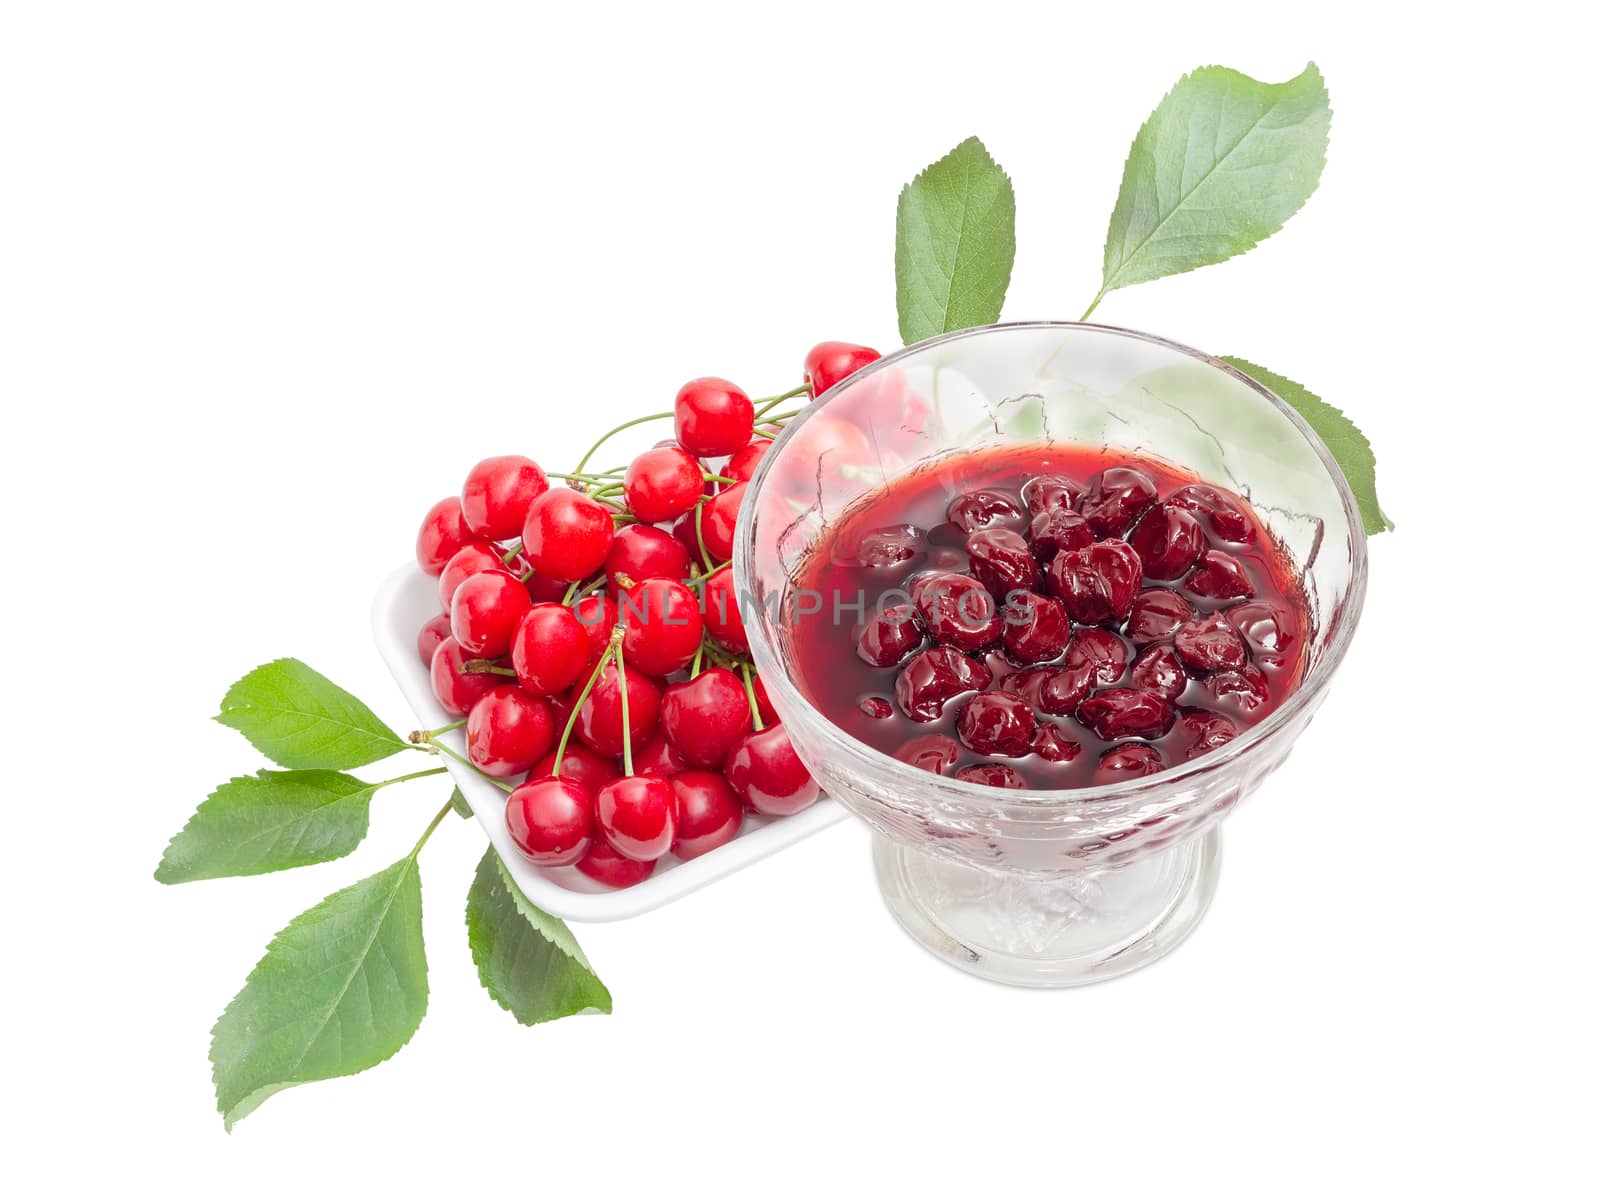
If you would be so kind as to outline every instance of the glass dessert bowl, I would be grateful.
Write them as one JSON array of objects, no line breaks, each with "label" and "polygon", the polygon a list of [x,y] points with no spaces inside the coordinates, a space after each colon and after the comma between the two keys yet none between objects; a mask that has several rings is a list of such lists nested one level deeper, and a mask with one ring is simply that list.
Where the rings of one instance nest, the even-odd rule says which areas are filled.
[{"label": "glass dessert bowl", "polygon": [[[738,598],[757,668],[795,748],[826,790],[873,828],[875,867],[887,905],[912,936],[945,959],[983,977],[1019,985],[1070,986],[1133,970],[1175,947],[1199,921],[1216,886],[1219,819],[1281,763],[1319,704],[1354,632],[1365,588],[1365,540],[1354,498],[1326,448],[1289,406],[1230,366],[1179,344],[1131,331],[1071,322],[980,327],[923,343],[880,360],[831,390],[788,426],[762,460],[747,492],[734,556]],[[1045,773],[1011,773],[1004,757],[985,757],[987,775],[940,762],[933,773],[893,754],[896,736],[864,738],[861,716],[849,713],[858,636],[884,600],[820,597],[818,566],[841,562],[841,539],[859,541],[860,518],[890,496],[942,490],[953,502],[994,483],[984,465],[1034,462],[1043,470],[1126,462],[1173,482],[1208,482],[1247,502],[1258,541],[1294,610],[1292,661],[1275,680],[1282,692],[1220,745],[1110,739],[1089,758],[1130,751],[1148,754],[1140,777],[1048,766]],[[907,527],[928,542],[906,567],[964,571],[966,557],[949,549],[951,527]],[[936,700],[923,719],[966,706],[985,682]],[[1127,609],[1099,624],[1135,656],[1142,644],[1121,631]],[[874,689],[858,699],[867,717],[899,722]],[[1005,673],[1009,651],[996,642],[972,652]],[[1179,713],[1214,718],[1174,694],[1164,733]],[[1100,684],[1128,696],[1120,666]],[[1128,531],[1097,525],[1096,538],[1111,541]],[[967,761],[978,737],[963,724]],[[1074,632],[1098,621],[1074,613]]]}]

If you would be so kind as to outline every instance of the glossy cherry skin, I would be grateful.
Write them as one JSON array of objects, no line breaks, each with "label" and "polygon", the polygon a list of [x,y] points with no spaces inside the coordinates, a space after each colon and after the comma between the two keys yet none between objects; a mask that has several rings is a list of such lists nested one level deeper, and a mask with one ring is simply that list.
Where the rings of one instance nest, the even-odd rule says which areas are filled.
[{"label": "glossy cherry skin", "polygon": [[510,573],[492,570],[475,574],[457,588],[451,605],[451,623],[452,635],[464,651],[474,656],[497,659],[508,654],[519,627],[532,605],[526,590]]},{"label": "glossy cherry skin", "polygon": [[1036,516],[1051,510],[1074,510],[1082,493],[1081,487],[1069,478],[1056,474],[1045,474],[1031,479],[1021,488],[1021,497],[1028,510]]},{"label": "glossy cherry skin", "polygon": [[626,857],[607,842],[602,834],[597,833],[587,852],[576,864],[576,869],[593,880],[614,888],[625,888],[643,881],[652,875],[656,862],[642,862]]},{"label": "glossy cherry skin", "polygon": [[667,780],[656,776],[636,775],[617,779],[601,788],[595,798],[595,816],[599,829],[613,848],[623,855],[637,861],[653,861],[670,851],[675,835],[674,794]]},{"label": "glossy cherry skin", "polygon": [[1071,624],[1063,606],[1057,599],[1029,591],[1018,591],[1011,594],[1004,611],[1003,643],[1008,655],[1018,664],[1035,664],[1055,660],[1068,645],[1071,632]]},{"label": "glossy cherry skin", "polygon": [[934,572],[918,576],[911,583],[908,591],[912,602],[921,614],[924,627],[936,643],[951,646],[963,652],[973,652],[999,639],[1003,632],[1003,618],[991,594],[975,577],[952,572]]},{"label": "glossy cherry skin", "polygon": [[608,594],[595,593],[578,600],[571,608],[575,617],[586,633],[589,644],[587,670],[577,684],[581,685],[604,652],[619,618],[617,604]]},{"label": "glossy cherry skin", "polygon": [[1206,545],[1205,535],[1198,520],[1185,509],[1163,503],[1150,507],[1134,525],[1127,541],[1139,555],[1146,577],[1168,581],[1177,580],[1193,566]]},{"label": "glossy cherry skin", "polygon": [[1230,705],[1240,713],[1249,714],[1266,705],[1270,699],[1270,689],[1264,674],[1253,665],[1247,665],[1240,669],[1219,671],[1205,678],[1203,684],[1206,691],[1220,704]]},{"label": "glossy cherry skin", "polygon": [[522,686],[533,694],[546,695],[563,691],[575,682],[590,662],[591,650],[588,632],[570,609],[557,603],[544,603],[532,607],[523,617],[513,639],[510,650],[512,665]]},{"label": "glossy cherry skin", "polygon": [[1175,726],[1175,732],[1184,738],[1182,761],[1192,760],[1224,746],[1238,735],[1238,727],[1232,720],[1220,715],[1195,708],[1181,711]]},{"label": "glossy cherry skin", "polygon": [[926,533],[913,524],[895,524],[869,530],[862,535],[853,552],[848,559],[849,563],[869,568],[890,568],[914,559],[920,550]]},{"label": "glossy cherry skin", "polygon": [[1065,664],[1067,669],[1086,671],[1092,687],[1113,686],[1121,680],[1129,662],[1127,645],[1115,633],[1099,628],[1080,628],[1073,636],[1068,646]]},{"label": "glossy cherry skin", "polygon": [[812,398],[817,397],[865,366],[881,358],[880,354],[870,347],[838,341],[825,341],[811,348],[804,359],[804,377]]},{"label": "glossy cherry skin", "polygon": [[[584,741],[599,752],[618,757],[623,751],[622,695],[615,662],[606,665],[586,699],[578,706],[575,730]],[[657,727],[661,690],[656,682],[640,670],[627,671],[629,711],[628,725],[632,741],[639,742]]]},{"label": "glossy cherry skin", "polygon": [[1094,773],[1092,781],[1096,785],[1104,785],[1151,775],[1162,772],[1166,767],[1160,753],[1153,747],[1143,744],[1125,744],[1114,747],[1102,754]]},{"label": "glossy cherry skin", "polygon": [[1184,509],[1208,521],[1214,534],[1220,539],[1235,543],[1253,543],[1255,539],[1255,526],[1238,500],[1224,491],[1213,486],[1201,484],[1182,486],[1167,497],[1167,503]]},{"label": "glossy cherry skin", "polygon": [[669,778],[693,768],[680,750],[668,740],[665,734],[659,729],[652,733],[641,743],[635,745],[633,751],[634,768],[637,774]]},{"label": "glossy cherry skin", "polygon": [[872,719],[886,719],[894,714],[894,704],[886,698],[879,696],[870,696],[861,699],[857,705],[861,713]]},{"label": "glossy cherry skin", "polygon": [[1130,674],[1130,684],[1134,688],[1154,694],[1174,702],[1187,690],[1189,678],[1171,643],[1150,644],[1134,661]]},{"label": "glossy cherry skin", "polygon": [[731,566],[725,566],[714,573],[705,581],[703,592],[704,627],[725,648],[741,653],[749,652],[749,643],[738,604],[737,594]]},{"label": "glossy cherry skin", "polygon": [[[597,752],[575,739],[571,739],[561,754],[559,775],[555,773],[556,755],[554,749],[536,762],[529,771],[529,780],[557,777],[577,783],[587,791],[591,799],[601,787],[621,776],[616,761]],[[635,763],[638,769],[638,757],[636,749]],[[559,723],[556,728],[558,735],[562,727]]]},{"label": "glossy cherry skin", "polygon": [[671,850],[684,860],[691,860],[727,843],[737,835],[743,819],[744,807],[724,776],[719,771],[691,770],[673,777],[670,782],[675,802],[675,839]]},{"label": "glossy cherry skin", "polygon": [[1127,636],[1137,646],[1158,641],[1170,640],[1180,626],[1194,615],[1194,607],[1179,594],[1169,589],[1154,588],[1141,591],[1136,597],[1125,630]]},{"label": "glossy cherry skin", "polygon": [[939,647],[917,653],[906,664],[897,676],[895,689],[896,699],[902,712],[914,721],[929,722],[940,718],[946,704],[961,693],[983,689],[990,685],[994,675],[988,667],[950,647]]},{"label": "glossy cherry skin", "polygon": [[[764,438],[756,438],[731,456],[717,475],[730,478],[736,482],[747,482],[751,480],[760,461],[772,445],[772,440]],[[718,492],[725,486],[718,484]]]},{"label": "glossy cherry skin", "polygon": [[467,672],[464,667],[465,660],[473,658],[463,652],[456,640],[452,637],[443,641],[434,652],[430,667],[430,681],[436,698],[444,709],[453,715],[465,716],[479,699],[504,678],[494,674]]},{"label": "glossy cherry skin", "polygon": [[703,377],[690,381],[679,390],[674,403],[675,432],[678,443],[692,455],[710,457],[733,455],[752,439],[754,423],[754,406],[749,396],[735,385],[720,377]]},{"label": "glossy cherry skin", "polygon": [[789,816],[811,805],[820,796],[820,790],[792,746],[787,733],[780,724],[746,734],[735,744],[724,767],[725,776],[739,798],[755,812],[769,816]]},{"label": "glossy cherry skin", "polygon": [[1042,713],[1060,716],[1071,715],[1090,691],[1092,684],[1092,670],[1087,664],[1069,668],[1064,666],[1047,666],[1025,670],[1007,677],[997,688],[1022,699]]},{"label": "glossy cherry skin", "polygon": [[981,764],[964,767],[952,775],[955,779],[999,789],[1021,790],[1027,788],[1028,784],[1022,774],[1012,767],[998,764]]},{"label": "glossy cherry skin", "polygon": [[653,523],[674,519],[690,511],[702,498],[705,485],[703,469],[696,459],[681,447],[670,446],[654,448],[637,456],[625,470],[623,497],[629,511],[644,522]]},{"label": "glossy cherry skin", "polygon": [[1067,729],[1060,724],[1052,722],[1039,722],[1036,727],[1030,750],[1046,762],[1063,763],[1074,761],[1082,752],[1082,745],[1072,738]]},{"label": "glossy cherry skin", "polygon": [[1027,518],[1017,502],[1003,494],[987,490],[974,490],[955,497],[947,509],[947,520],[967,535],[986,528],[1002,527],[1019,532],[1026,528]]},{"label": "glossy cherry skin", "polygon": [[533,863],[547,867],[575,865],[589,850],[596,832],[594,800],[589,792],[578,780],[547,778],[526,782],[507,796],[506,825],[513,843]]},{"label": "glossy cherry skin", "polygon": [[642,523],[631,523],[617,530],[604,564],[605,573],[614,582],[622,575],[638,582],[653,577],[661,577],[673,580],[683,580],[689,577],[690,557],[687,549],[667,531]]},{"label": "glossy cherry skin", "polygon": [[473,705],[468,715],[465,731],[468,756],[474,765],[494,777],[511,777],[525,773],[554,746],[555,733],[552,709],[543,698],[532,696],[514,684],[495,685]]},{"label": "glossy cherry skin", "polygon": [[970,572],[1000,601],[1013,591],[1036,591],[1041,585],[1040,567],[1027,541],[1018,532],[1005,528],[990,528],[973,532],[967,537],[966,548],[971,564]]},{"label": "glossy cherry skin", "polygon": [[704,627],[699,600],[687,586],[675,580],[651,578],[623,590],[617,607],[624,630],[623,653],[627,664],[653,676],[663,677],[689,665],[701,645]]},{"label": "glossy cherry skin", "polygon": [[475,537],[465,519],[459,498],[451,497],[443,499],[430,508],[422,522],[416,538],[416,557],[421,568],[431,576],[438,576],[451,557]]},{"label": "glossy cherry skin", "polygon": [[913,652],[922,647],[925,642],[922,617],[914,607],[906,603],[892,603],[883,607],[866,622],[856,642],[856,653],[865,663],[881,668],[896,666]]},{"label": "glossy cherry skin", "polygon": [[1059,552],[1079,550],[1095,542],[1094,532],[1088,521],[1074,511],[1058,508],[1035,513],[1028,524],[1028,544],[1035,557],[1048,564]]},{"label": "glossy cherry skin", "polygon": [[439,576],[439,597],[441,609],[448,613],[453,602],[456,589],[468,578],[480,572],[495,571],[509,571],[500,549],[486,541],[474,540],[458,550],[446,563]]},{"label": "glossy cherry skin", "polygon": [[1119,687],[1100,691],[1082,702],[1077,709],[1076,718],[1101,739],[1109,741],[1131,738],[1157,738],[1170,729],[1174,718],[1173,708],[1168,700],[1156,694],[1136,689]]},{"label": "glossy cherry skin", "polygon": [[1173,644],[1178,658],[1188,670],[1199,673],[1242,668],[1246,661],[1246,648],[1242,638],[1222,614],[1214,614],[1193,618],[1179,626],[1173,637]]},{"label": "glossy cherry skin", "polygon": [[536,498],[529,509],[522,533],[524,554],[538,572],[562,581],[585,581],[603,566],[613,538],[614,528],[613,512],[591,498],[572,489],[562,487],[551,489]]},{"label": "glossy cherry skin", "polygon": [[760,677],[753,677],[753,692],[755,696],[757,705],[757,712],[764,726],[778,723],[779,719],[775,710],[771,704],[764,683]]},{"label": "glossy cherry skin", "polygon": [[1150,477],[1137,469],[1125,465],[1103,470],[1089,479],[1077,507],[1101,539],[1118,538],[1124,535],[1143,511],[1157,499],[1157,489]]},{"label": "glossy cherry skin", "polygon": [[549,482],[544,473],[534,461],[520,456],[497,456],[482,461],[469,472],[461,494],[462,513],[469,527],[480,537],[497,541],[513,539],[521,534],[529,508],[535,499],[548,490]]},{"label": "glossy cherry skin", "polygon": [[961,758],[961,749],[957,742],[948,736],[940,734],[928,734],[911,738],[898,748],[893,755],[897,759],[921,769],[941,775],[949,771]]},{"label": "glossy cherry skin", "polygon": [[659,720],[662,731],[690,764],[700,767],[721,767],[734,744],[752,728],[750,704],[741,679],[726,668],[712,667],[691,680],[669,685],[662,694]]},{"label": "glossy cherry skin", "polygon": [[963,744],[982,755],[1024,756],[1029,752],[1035,729],[1035,719],[1030,705],[1013,696],[996,690],[986,690],[976,694],[963,706],[957,725],[958,734]]},{"label": "glossy cherry skin", "polygon": [[1062,601],[1069,615],[1078,623],[1093,624],[1125,619],[1130,613],[1142,581],[1142,567],[1137,554],[1128,544],[1116,539],[1107,539],[1078,550],[1059,553],[1051,563],[1049,577],[1051,589]]},{"label": "glossy cherry skin", "polygon": [[1268,602],[1247,602],[1230,608],[1222,613],[1240,634],[1258,664],[1270,668],[1280,668],[1290,663],[1299,640],[1289,613]]},{"label": "glossy cherry skin", "polygon": [[424,665],[430,665],[434,651],[447,639],[451,638],[450,618],[448,612],[434,617],[420,629],[417,639],[417,649],[419,657]]},{"label": "glossy cherry skin", "polygon": [[1226,553],[1209,549],[1199,557],[1197,566],[1184,582],[1184,588],[1192,593],[1209,599],[1222,600],[1252,598],[1255,592],[1247,574],[1238,561]]},{"label": "glossy cherry skin", "polygon": [[704,538],[705,547],[715,563],[720,564],[731,559],[739,510],[745,494],[746,484],[740,483],[729,487],[704,504],[701,515],[700,536]]}]

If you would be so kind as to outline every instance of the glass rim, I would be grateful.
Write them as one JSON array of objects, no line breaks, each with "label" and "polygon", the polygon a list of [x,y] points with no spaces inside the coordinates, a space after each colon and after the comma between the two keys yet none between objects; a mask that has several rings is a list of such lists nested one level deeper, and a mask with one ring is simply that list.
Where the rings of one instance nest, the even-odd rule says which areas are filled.
[{"label": "glass rim", "polygon": [[[753,577],[756,499],[784,446],[843,389],[937,346],[1014,330],[1090,331],[1163,347],[1237,378],[1287,418],[1317,456],[1338,492],[1351,534],[1351,581],[1323,656],[1277,709],[1226,745],[1160,773],[1104,785],[1047,790],[1014,790],[928,773],[856,738],[811,704],[785,670],[762,678],[769,694],[781,699],[779,715],[788,707],[814,718],[842,743],[884,771],[915,785],[937,785],[941,795],[977,814],[987,814],[1011,822],[1053,823],[1071,817],[1062,811],[1105,810],[1174,788],[1244,757],[1294,721],[1325,689],[1348,649],[1364,605],[1368,567],[1365,529],[1354,494],[1328,448],[1302,416],[1269,388],[1227,362],[1179,342],[1134,329],[1098,323],[1063,321],[1001,322],[943,334],[885,355],[833,386],[790,419],[757,464],[742,503],[733,557],[734,586],[739,597],[755,597]],[[746,627],[754,656],[781,667],[785,664],[769,626],[769,606],[755,606]]]}]

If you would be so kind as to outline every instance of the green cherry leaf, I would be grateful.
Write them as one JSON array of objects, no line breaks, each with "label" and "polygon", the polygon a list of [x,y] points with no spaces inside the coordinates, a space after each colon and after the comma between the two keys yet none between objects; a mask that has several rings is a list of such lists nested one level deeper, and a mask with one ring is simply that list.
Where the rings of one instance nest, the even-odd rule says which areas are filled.
[{"label": "green cherry leaf", "polygon": [[1238,357],[1226,356],[1220,358],[1274,393],[1299,413],[1327,447],[1343,472],[1358,503],[1366,534],[1375,535],[1394,529],[1394,525],[1383,512],[1377,498],[1375,480],[1375,456],[1367,438],[1347,416],[1299,383]]},{"label": "green cherry leaf", "polygon": [[481,981],[492,998],[524,1025],[531,1025],[592,1009],[609,1014],[613,1007],[610,993],[593,971],[566,923],[534,906],[518,888],[492,845],[481,860],[468,895],[466,917],[470,947]]},{"label": "green cherry leaf", "polygon": [[262,771],[251,777],[236,777],[216,788],[169,844],[155,874],[156,880],[169,884],[224,877],[254,875],[333,860],[351,853],[367,833],[370,801],[378,786],[341,773],[316,770]]},{"label": "green cherry leaf", "polygon": [[466,819],[472,818],[474,813],[457,786],[452,792],[449,799],[452,808],[459,817]]},{"label": "green cherry leaf", "polygon": [[411,746],[382,723],[364,704],[298,660],[285,658],[257,667],[234,684],[223,699],[218,721],[239,731],[262,753],[284,768],[336,770],[355,768],[384,758]]},{"label": "green cherry leaf", "polygon": [[900,335],[908,346],[939,334],[998,321],[1011,274],[1015,252],[1015,199],[1011,181],[975,136],[924,170],[900,194],[897,211],[895,268]]},{"label": "green cherry leaf", "polygon": [[1106,238],[1102,286],[1094,304],[1113,290],[1220,262],[1248,250],[1281,228],[1315,191],[1324,165],[1331,115],[1327,90],[1314,63],[1297,77],[1283,84],[1265,84],[1225,67],[1203,67],[1180,79],[1141,128],[1132,145]]},{"label": "green cherry leaf", "polygon": [[331,895],[296,918],[278,934],[212,1030],[210,1054],[219,1110],[228,1129],[275,1093],[291,1086],[357,1073],[388,1059],[411,1039],[427,1008],[428,986],[421,920],[420,879],[415,852],[396,864]]}]

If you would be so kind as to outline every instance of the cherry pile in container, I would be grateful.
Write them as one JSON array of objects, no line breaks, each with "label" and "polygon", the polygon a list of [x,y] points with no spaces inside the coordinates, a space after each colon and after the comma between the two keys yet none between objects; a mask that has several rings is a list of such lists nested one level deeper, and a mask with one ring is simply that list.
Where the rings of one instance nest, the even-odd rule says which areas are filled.
[{"label": "cherry pile in container", "polygon": [[922,769],[1000,788],[1050,790],[1105,784],[1155,774],[1220,748],[1271,712],[1297,684],[1307,614],[1295,579],[1258,517],[1242,498],[1160,462],[1097,449],[1052,446],[974,451],[900,479],[857,503],[803,565],[791,613],[800,687],[818,709],[856,738]]},{"label": "cherry pile in container", "polygon": [[[814,397],[879,356],[868,347],[824,342],[807,354],[804,386],[758,401],[725,379],[700,377],[680,389],[672,411],[633,420],[601,437],[571,472],[550,476],[526,456],[495,455],[472,468],[459,494],[436,502],[424,519],[416,540],[417,562],[438,581],[441,612],[419,631],[418,649],[441,707],[461,720],[432,734],[464,728],[468,762],[507,791],[506,822],[511,839],[531,862],[546,867],[572,866],[598,883],[621,888],[648,878],[661,857],[696,858],[736,838],[747,811],[774,818],[809,807],[819,794],[753,673],[729,565],[746,482],[789,413],[773,413],[786,399]],[[588,463],[613,434],[648,420],[673,418],[676,438],[643,451],[624,466],[595,472]]]}]

